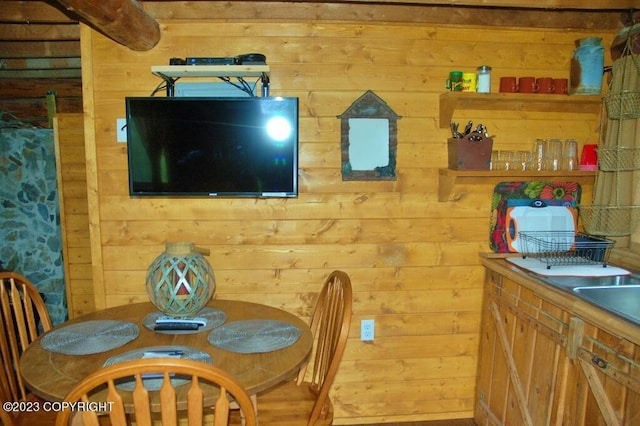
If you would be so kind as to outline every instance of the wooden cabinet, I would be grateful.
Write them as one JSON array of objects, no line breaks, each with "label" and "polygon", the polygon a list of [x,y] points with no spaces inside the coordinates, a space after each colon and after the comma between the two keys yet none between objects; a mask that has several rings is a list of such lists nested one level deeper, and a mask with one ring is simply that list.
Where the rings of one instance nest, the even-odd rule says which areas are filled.
[{"label": "wooden cabinet", "polygon": [[504,260],[484,259],[486,276],[475,410],[475,420],[480,425],[640,425],[640,327],[611,315],[575,297],[530,278]]}]

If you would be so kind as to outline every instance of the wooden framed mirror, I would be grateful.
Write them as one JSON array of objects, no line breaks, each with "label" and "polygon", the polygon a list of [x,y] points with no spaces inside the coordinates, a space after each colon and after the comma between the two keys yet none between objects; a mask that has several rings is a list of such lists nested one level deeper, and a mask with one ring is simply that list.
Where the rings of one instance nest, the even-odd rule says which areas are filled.
[{"label": "wooden framed mirror", "polygon": [[397,121],[401,118],[379,97],[373,92],[369,90],[354,102],[342,115],[338,116],[341,120],[342,180],[396,180],[397,128]]}]

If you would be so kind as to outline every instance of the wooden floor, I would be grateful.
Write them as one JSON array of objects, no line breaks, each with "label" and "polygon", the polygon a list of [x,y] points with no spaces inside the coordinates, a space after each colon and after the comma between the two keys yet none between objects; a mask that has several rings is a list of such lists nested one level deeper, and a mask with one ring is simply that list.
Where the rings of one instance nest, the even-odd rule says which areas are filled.
[{"label": "wooden floor", "polygon": [[[477,426],[473,419],[452,419],[448,420],[427,421],[407,422],[379,423],[371,424],[367,424],[349,425],[352,426]],[[235,426],[240,425],[240,419],[235,417],[235,412],[232,412],[229,424]],[[300,424],[305,425],[304,421]]]},{"label": "wooden floor", "polygon": [[[476,423],[471,419],[455,419],[450,420],[426,421],[396,423],[384,423],[361,425],[351,425],[354,426],[476,426]],[[36,421],[29,421],[28,426],[51,426],[51,421],[43,418],[42,421],[34,420]],[[229,424],[236,424],[232,420]]]},{"label": "wooden floor", "polygon": [[477,426],[473,419],[452,419],[450,420],[426,421],[395,423],[392,423],[360,425],[351,425],[354,426]]}]

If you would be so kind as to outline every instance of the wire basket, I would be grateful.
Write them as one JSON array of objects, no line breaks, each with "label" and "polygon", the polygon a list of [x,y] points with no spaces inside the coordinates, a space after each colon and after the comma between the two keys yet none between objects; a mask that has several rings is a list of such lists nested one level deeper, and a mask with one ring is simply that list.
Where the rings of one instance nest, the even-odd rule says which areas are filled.
[{"label": "wire basket", "polygon": [[605,147],[598,147],[597,151],[598,157],[598,166],[601,171],[630,171],[640,169],[640,148],[618,147],[607,148]]},{"label": "wire basket", "polygon": [[579,205],[578,208],[581,221],[585,231],[589,234],[605,236],[624,236],[631,235],[635,230],[640,220],[640,206],[630,205],[626,206],[596,205]]},{"label": "wire basket", "polygon": [[609,119],[619,120],[640,118],[640,92],[621,91],[621,92],[608,93],[604,95],[604,102],[607,108],[607,114]]},{"label": "wire basket", "polygon": [[522,253],[524,258],[528,257],[535,258],[546,265],[548,270],[553,266],[582,265],[602,264],[603,268],[607,266],[611,248],[615,245],[615,241],[600,237],[571,231],[537,231],[535,232],[518,232],[522,242]]}]

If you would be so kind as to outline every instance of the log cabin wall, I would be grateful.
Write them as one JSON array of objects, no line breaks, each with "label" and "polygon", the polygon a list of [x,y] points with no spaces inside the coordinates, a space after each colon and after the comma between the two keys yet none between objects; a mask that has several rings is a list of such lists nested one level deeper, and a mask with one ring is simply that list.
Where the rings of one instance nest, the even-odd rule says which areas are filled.
[{"label": "log cabin wall", "polygon": [[[448,201],[438,202],[438,170],[447,166],[447,129],[440,128],[438,100],[450,70],[473,71],[482,64],[493,66],[492,89],[497,91],[499,76],[567,77],[575,39],[599,35],[607,47],[618,30],[498,27],[429,23],[427,9],[409,6],[383,8],[362,4],[336,6],[301,3],[270,4],[268,11],[253,3],[185,3],[183,8],[163,9],[161,2],[144,5],[159,20],[163,37],[157,46],[146,52],[133,52],[83,25],[81,30],[88,196],[96,309],[148,300],[144,288],[146,266],[163,251],[166,241],[192,241],[212,251],[209,260],[216,272],[217,298],[240,299],[281,307],[307,319],[324,278],[335,268],[350,274],[354,288],[354,316],[348,345],[332,392],[338,425],[472,417],[473,411],[484,271],[478,253],[488,251],[488,232],[492,184],[456,184]],[[271,94],[300,98],[300,196],[294,199],[137,199],[128,196],[126,145],[116,142],[116,119],[125,116],[125,96],[148,96],[161,81],[149,72],[152,65],[167,65],[170,57],[231,56],[249,52],[264,53],[271,68]],[[397,181],[341,181],[340,121],[337,117],[367,90],[375,91],[398,115]],[[486,124],[495,138],[494,149],[528,149],[535,137],[575,138],[583,143],[598,143],[598,113],[550,113],[524,110],[455,112],[454,120]],[[361,343],[359,336],[360,319],[375,319],[375,342]],[[590,197],[591,187],[586,185],[584,197]],[[179,13],[199,16],[187,20]]]},{"label": "log cabin wall", "polygon": [[[51,120],[54,112],[71,113],[82,113],[82,94],[80,48],[80,30],[78,22],[71,19],[58,9],[42,1],[3,1],[0,10],[0,111],[9,113],[23,123],[38,127],[52,127]],[[47,93],[52,93],[54,97],[47,99]]]},{"label": "log cabin wall", "polygon": [[67,297],[67,310],[69,318],[95,311],[95,298],[93,293],[87,192],[86,165],[84,137],[84,122],[82,113],[58,113],[53,118],[53,123],[56,153],[56,171],[58,180],[59,196],[59,206],[61,221],[62,247],[64,262],[64,269]]}]

